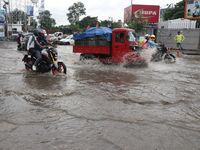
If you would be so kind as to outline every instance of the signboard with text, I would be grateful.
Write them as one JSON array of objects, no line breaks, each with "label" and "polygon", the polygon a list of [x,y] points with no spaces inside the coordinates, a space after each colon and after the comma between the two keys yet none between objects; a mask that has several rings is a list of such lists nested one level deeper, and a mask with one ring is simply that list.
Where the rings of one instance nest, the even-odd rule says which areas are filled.
[{"label": "signboard with text", "polygon": [[158,23],[159,21],[160,6],[158,5],[132,5],[132,7],[130,6],[125,8],[124,11],[124,22],[126,22],[126,20],[129,20],[133,14],[134,14],[136,18],[138,18],[138,14],[141,13],[143,17],[141,18],[145,20],[145,19],[149,20],[147,21],[153,23]]}]

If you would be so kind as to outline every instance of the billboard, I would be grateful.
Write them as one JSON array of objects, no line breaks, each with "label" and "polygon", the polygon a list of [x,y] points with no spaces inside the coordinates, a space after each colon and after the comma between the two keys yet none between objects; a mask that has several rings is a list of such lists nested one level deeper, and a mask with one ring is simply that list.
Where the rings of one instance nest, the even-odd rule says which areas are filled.
[{"label": "billboard", "polygon": [[131,17],[133,13],[137,19],[139,13],[142,13],[144,21],[146,19],[148,19],[148,22],[153,23],[158,23],[159,21],[160,6],[158,5],[131,5],[133,6],[126,7],[124,10],[124,21],[125,23],[127,19],[128,21]]},{"label": "billboard", "polygon": [[5,11],[4,10],[0,10],[0,23],[4,23],[5,21]]},{"label": "billboard", "polygon": [[33,6],[27,6],[27,16],[33,16]]},{"label": "billboard", "polygon": [[186,0],[185,3],[185,8],[184,19],[200,19],[200,9],[199,11],[200,7],[200,0]]}]

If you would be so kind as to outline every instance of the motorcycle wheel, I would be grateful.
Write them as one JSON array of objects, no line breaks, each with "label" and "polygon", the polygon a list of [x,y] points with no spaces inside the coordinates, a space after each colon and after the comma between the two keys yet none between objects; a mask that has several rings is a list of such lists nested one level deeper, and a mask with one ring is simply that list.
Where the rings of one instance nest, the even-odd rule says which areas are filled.
[{"label": "motorcycle wheel", "polygon": [[67,70],[65,64],[62,62],[58,62],[58,68],[56,69],[54,65],[52,68],[52,72],[54,75],[57,74],[66,74]]},{"label": "motorcycle wheel", "polygon": [[[30,58],[27,58],[27,63],[31,65],[32,65],[32,62]],[[25,69],[28,71],[32,70],[27,66],[25,64]]]},{"label": "motorcycle wheel", "polygon": [[172,54],[166,54],[164,57],[165,63],[172,63],[176,62],[176,57]]}]

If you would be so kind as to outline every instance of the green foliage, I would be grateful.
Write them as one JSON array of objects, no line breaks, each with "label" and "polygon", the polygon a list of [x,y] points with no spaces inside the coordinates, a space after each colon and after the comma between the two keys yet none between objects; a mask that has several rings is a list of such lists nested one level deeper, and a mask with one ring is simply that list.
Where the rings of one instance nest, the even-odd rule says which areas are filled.
[{"label": "green foliage", "polygon": [[28,17],[25,12],[17,9],[13,10],[15,11],[10,12],[9,17],[10,15],[9,20],[10,22],[8,23],[16,23],[20,21],[21,22],[25,24],[25,20],[29,19],[28,18]]},{"label": "green foliage", "polygon": [[74,31],[82,31],[79,27],[79,25],[76,25],[73,24],[66,26],[69,27]]},{"label": "green foliage", "polygon": [[103,27],[108,27],[112,29],[117,28],[121,28],[121,26],[122,26],[120,22],[114,22],[107,20],[102,20],[104,21],[100,21],[99,25]]},{"label": "green foliage", "polygon": [[184,18],[185,6],[185,0],[183,0],[181,1],[174,6],[176,7],[172,9],[172,8],[167,9],[164,15],[164,20],[171,20],[180,18]]},{"label": "green foliage", "polygon": [[94,17],[86,16],[88,17],[84,17],[79,23],[79,27],[82,29],[86,30],[88,25],[89,23],[90,25],[90,27],[96,27],[96,25],[98,22],[98,17]]},{"label": "green foliage", "polygon": [[39,13],[39,17],[38,15],[37,18],[39,21],[40,26],[38,27],[45,29],[45,30],[49,30],[53,28],[51,27],[54,27],[56,23],[55,20],[56,19],[51,18],[52,13],[51,15],[50,11],[46,10],[47,11],[41,12]]},{"label": "green foliage", "polygon": [[10,12],[9,16],[8,14],[9,22],[7,22],[11,24],[11,23],[15,24],[19,22],[21,22],[23,24],[22,28],[24,31],[25,27],[25,23],[27,26],[28,20],[27,22],[28,17],[26,13],[23,11],[16,9],[14,11]]},{"label": "green foliage", "polygon": [[87,9],[85,7],[84,9],[84,4],[81,2],[77,2],[79,3],[74,3],[73,5],[68,8],[69,13],[66,14],[68,18],[66,19],[72,24],[77,24],[75,25],[79,24],[79,17],[86,14],[85,10]]},{"label": "green foliage", "polygon": [[147,30],[144,28],[146,24],[147,26],[148,24],[148,20],[147,19],[145,20],[142,19],[143,15],[142,16],[141,11],[138,15],[138,18],[136,18],[134,14],[132,15],[130,20],[128,21],[127,22],[128,27],[135,30],[137,33]]}]

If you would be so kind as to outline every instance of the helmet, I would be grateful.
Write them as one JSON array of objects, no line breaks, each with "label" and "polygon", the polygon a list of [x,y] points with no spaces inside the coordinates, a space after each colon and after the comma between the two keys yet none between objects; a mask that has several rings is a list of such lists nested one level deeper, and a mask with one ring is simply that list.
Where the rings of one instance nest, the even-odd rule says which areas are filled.
[{"label": "helmet", "polygon": [[151,35],[147,34],[145,35],[145,39],[149,38],[150,36]]},{"label": "helmet", "polygon": [[36,37],[37,35],[38,29],[34,29],[33,33]]},{"label": "helmet", "polygon": [[150,37],[149,33],[148,35],[147,33],[145,36],[146,39],[146,37]]},{"label": "helmet", "polygon": [[153,42],[155,39],[155,35],[151,35],[150,37]]},{"label": "helmet", "polygon": [[37,34],[40,39],[44,39],[44,34],[47,32],[43,29],[38,29]]}]

